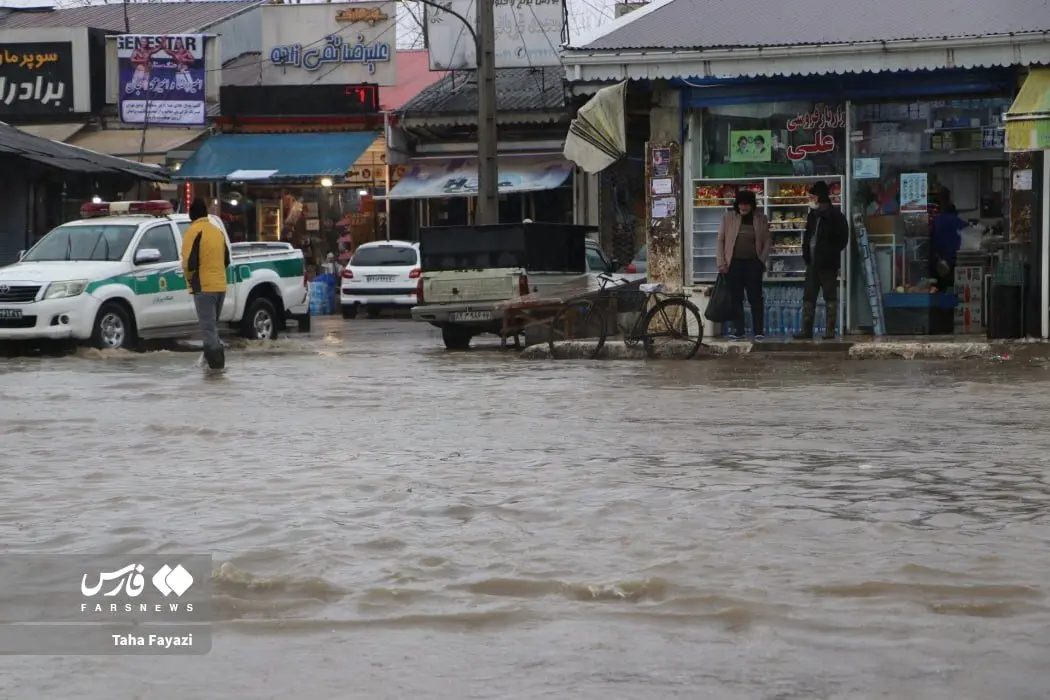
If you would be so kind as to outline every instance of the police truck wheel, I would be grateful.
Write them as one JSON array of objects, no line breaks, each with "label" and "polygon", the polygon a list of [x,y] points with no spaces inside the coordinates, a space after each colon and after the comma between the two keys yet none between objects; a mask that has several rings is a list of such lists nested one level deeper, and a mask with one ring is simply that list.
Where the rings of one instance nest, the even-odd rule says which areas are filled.
[{"label": "police truck wheel", "polygon": [[133,349],[137,343],[135,329],[129,314],[122,305],[112,302],[108,302],[101,307],[95,319],[91,340],[92,346],[98,349]]},{"label": "police truck wheel", "polygon": [[276,340],[279,335],[279,327],[277,314],[273,303],[265,297],[258,297],[249,306],[242,321],[242,334],[245,338],[253,340]]}]

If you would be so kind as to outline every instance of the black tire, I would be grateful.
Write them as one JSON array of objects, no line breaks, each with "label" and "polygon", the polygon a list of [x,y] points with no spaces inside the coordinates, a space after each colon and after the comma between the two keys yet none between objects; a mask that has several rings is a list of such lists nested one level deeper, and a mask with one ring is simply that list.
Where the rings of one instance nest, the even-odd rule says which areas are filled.
[{"label": "black tire", "polygon": [[133,318],[126,308],[120,304],[113,302],[107,302],[100,308],[93,325],[91,344],[96,349],[134,349],[139,344]]},{"label": "black tire", "polygon": [[357,304],[352,304],[350,305],[342,305],[342,315],[344,319],[355,319],[357,316]]},{"label": "black tire", "polygon": [[[645,349],[650,358],[658,356],[654,339],[658,337],[690,343],[684,359],[693,359],[702,344],[704,329],[703,322],[698,308],[691,302],[683,298],[665,298],[656,303],[646,314],[641,325]],[[698,336],[690,335],[689,328],[694,325],[698,330]],[[664,330],[664,326],[676,326],[672,329]]]},{"label": "black tire", "polygon": [[446,325],[442,327],[442,336],[446,349],[451,350],[468,350],[473,334],[470,330],[459,326],[451,325]]},{"label": "black tire", "polygon": [[274,304],[267,297],[257,297],[248,306],[241,323],[241,335],[245,338],[252,340],[277,340],[280,332],[279,318]]},{"label": "black tire", "polygon": [[[607,337],[607,325],[605,316],[592,300],[583,299],[567,303],[550,322],[548,343],[552,357],[554,357],[556,343],[575,338],[581,339],[588,338],[593,338],[597,340],[595,348],[587,355],[591,359],[595,359],[600,355]],[[583,332],[577,337],[572,333],[566,333],[563,329],[575,321],[575,329]]]},{"label": "black tire", "polygon": [[371,319],[375,319],[379,318],[381,310],[379,307],[371,306],[366,306],[366,314],[367,318]]}]

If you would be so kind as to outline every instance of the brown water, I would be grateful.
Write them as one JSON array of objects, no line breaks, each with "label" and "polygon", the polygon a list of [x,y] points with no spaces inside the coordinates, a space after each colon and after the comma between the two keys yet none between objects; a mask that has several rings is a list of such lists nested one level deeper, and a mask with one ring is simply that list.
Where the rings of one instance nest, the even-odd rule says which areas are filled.
[{"label": "brown water", "polygon": [[701,361],[686,363],[522,361],[495,351],[445,354],[434,332],[407,321],[319,323],[314,335],[230,353],[227,375],[205,380],[187,353],[105,354],[86,352],[68,358],[5,360],[0,367],[0,438],[8,451],[0,477],[0,541],[5,552],[212,552],[220,600],[213,651],[204,657],[0,657],[0,697],[6,699],[161,700],[301,698],[433,699],[602,698],[1043,700],[1050,685],[1048,588],[1050,371],[999,364]]}]

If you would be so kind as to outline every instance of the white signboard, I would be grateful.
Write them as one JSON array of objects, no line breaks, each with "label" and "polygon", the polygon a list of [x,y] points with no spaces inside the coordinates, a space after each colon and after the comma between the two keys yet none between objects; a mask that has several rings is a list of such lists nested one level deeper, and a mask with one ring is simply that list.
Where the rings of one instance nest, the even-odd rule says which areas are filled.
[{"label": "white signboard", "polygon": [[312,85],[376,83],[380,86],[393,86],[397,84],[396,61],[396,4],[392,2],[361,3],[282,5],[262,5],[262,85]]},{"label": "white signboard", "polygon": [[[496,68],[514,68],[543,67],[560,65],[559,57],[564,26],[563,0],[488,0],[494,3],[495,57]],[[450,13],[426,6],[431,70],[476,70],[476,50],[472,34],[458,17]],[[468,20],[472,29],[476,26],[476,0],[437,0],[440,4]]]}]

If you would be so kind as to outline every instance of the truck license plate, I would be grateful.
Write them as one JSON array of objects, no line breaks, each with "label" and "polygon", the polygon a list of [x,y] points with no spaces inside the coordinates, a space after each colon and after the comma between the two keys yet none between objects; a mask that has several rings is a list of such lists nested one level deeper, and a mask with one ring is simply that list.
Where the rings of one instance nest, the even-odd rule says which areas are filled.
[{"label": "truck license plate", "polygon": [[475,312],[462,312],[451,314],[451,320],[460,322],[481,321],[488,321],[492,319],[492,312],[483,311],[485,312],[479,311]]},{"label": "truck license plate", "polygon": [[21,319],[23,313],[21,309],[0,309],[0,319]]}]

